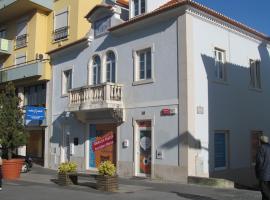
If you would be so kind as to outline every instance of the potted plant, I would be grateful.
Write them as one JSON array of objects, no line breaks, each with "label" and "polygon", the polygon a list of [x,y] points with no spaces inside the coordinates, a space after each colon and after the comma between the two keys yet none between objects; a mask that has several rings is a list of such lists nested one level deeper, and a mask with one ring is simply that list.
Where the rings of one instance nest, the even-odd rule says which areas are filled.
[{"label": "potted plant", "polygon": [[101,163],[99,167],[98,168],[97,185],[97,189],[99,190],[111,192],[116,192],[114,191],[118,190],[118,177],[116,174],[116,168],[112,162],[110,161],[106,161],[102,163]]},{"label": "potted plant", "polygon": [[76,176],[77,170],[77,164],[74,162],[66,162],[61,164],[60,164],[58,168],[58,184],[64,186],[70,185],[73,184],[77,184],[77,174]]},{"label": "potted plant", "polygon": [[9,82],[4,89],[0,94],[0,143],[3,153],[3,161],[2,170],[4,179],[13,180],[20,178],[20,173],[24,159],[13,159],[13,155],[17,149],[22,146],[26,145],[27,141],[27,135],[24,128],[23,119],[23,110],[19,107],[21,100],[17,95],[13,83]]}]

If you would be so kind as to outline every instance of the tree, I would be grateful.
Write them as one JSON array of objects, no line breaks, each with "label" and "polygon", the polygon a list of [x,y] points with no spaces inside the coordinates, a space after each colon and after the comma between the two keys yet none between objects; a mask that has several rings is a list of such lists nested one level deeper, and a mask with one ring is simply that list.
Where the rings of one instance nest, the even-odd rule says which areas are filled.
[{"label": "tree", "polygon": [[15,89],[13,82],[9,82],[5,87],[5,89],[1,92],[0,97],[0,143],[2,147],[4,157],[8,159],[12,159],[12,153],[19,147],[26,145],[27,140],[27,136],[28,136],[25,131],[23,121],[23,112],[21,108],[19,107],[21,100],[17,95]]}]

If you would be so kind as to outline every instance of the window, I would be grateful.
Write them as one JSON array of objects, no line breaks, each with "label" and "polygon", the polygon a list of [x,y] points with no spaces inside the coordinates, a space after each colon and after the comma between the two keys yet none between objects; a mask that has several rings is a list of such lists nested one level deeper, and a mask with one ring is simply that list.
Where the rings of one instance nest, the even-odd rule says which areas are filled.
[{"label": "window", "polygon": [[68,10],[67,8],[61,11],[56,14],[55,13],[54,30],[54,41],[57,41],[65,39],[68,37]]},{"label": "window", "polygon": [[0,58],[0,69],[2,69],[4,64],[4,60],[1,60]]},{"label": "window", "polygon": [[108,28],[109,29],[111,25],[111,20],[110,20],[111,18],[109,17],[107,17],[96,21],[94,24],[94,36],[96,37],[101,35],[107,32]]},{"label": "window", "polygon": [[216,48],[215,51],[215,78],[218,80],[224,81],[226,80],[225,61],[225,51],[221,50],[220,50]]},{"label": "window", "polygon": [[46,85],[44,84],[40,84],[38,85],[25,87],[24,90],[24,104],[25,106],[29,105],[34,106],[45,106],[46,104]]},{"label": "window", "polygon": [[67,94],[70,89],[72,89],[72,71],[71,69],[63,72],[63,77],[62,90],[62,94],[65,95]]},{"label": "window", "polygon": [[93,85],[100,84],[101,82],[101,60],[99,56],[94,56],[93,59],[93,66],[92,64],[93,70]]},{"label": "window", "polygon": [[137,81],[143,80],[152,79],[152,59],[151,48],[149,48],[144,50],[138,51],[136,52],[137,56],[136,60],[137,70]]},{"label": "window", "polygon": [[109,51],[106,55],[106,81],[108,82],[115,83],[116,81],[116,69],[115,64],[116,66],[115,59],[115,54],[111,51]]},{"label": "window", "polygon": [[261,89],[261,85],[260,68],[260,61],[256,60],[250,60],[250,86],[253,88]]},{"label": "window", "polygon": [[16,57],[15,61],[15,65],[20,65],[26,63],[26,54],[24,53],[20,54],[17,54]]},{"label": "window", "polygon": [[262,131],[252,131],[251,134],[251,163],[254,164],[256,163],[256,157],[257,151],[259,147],[260,143],[260,139],[259,139],[261,135],[262,137],[263,133]]},{"label": "window", "polygon": [[146,0],[133,0],[134,6],[134,16],[140,15],[146,12]]},{"label": "window", "polygon": [[16,45],[16,48],[21,48],[27,46],[27,21],[25,20],[18,22],[17,27]]},{"label": "window", "polygon": [[214,137],[214,165],[215,169],[226,169],[228,166],[228,132],[224,131],[216,131]]},{"label": "window", "polygon": [[6,37],[6,30],[4,29],[0,29],[0,38],[5,39]]}]

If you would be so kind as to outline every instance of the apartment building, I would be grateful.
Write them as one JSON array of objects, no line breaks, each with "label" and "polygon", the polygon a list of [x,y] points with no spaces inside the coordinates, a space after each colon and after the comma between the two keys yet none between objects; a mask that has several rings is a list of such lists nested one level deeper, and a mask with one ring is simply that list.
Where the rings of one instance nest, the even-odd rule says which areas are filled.
[{"label": "apartment building", "polygon": [[[50,92],[51,68],[50,59],[46,52],[50,50],[56,49],[73,42],[83,37],[87,34],[89,24],[84,16],[95,4],[101,2],[97,0],[90,2],[86,0],[73,1],[71,0],[9,0],[0,0],[0,87],[4,87],[7,82],[12,81],[15,85],[19,95],[22,100],[22,107],[25,111],[25,124],[26,128],[29,133],[29,140],[27,146],[19,149],[19,154],[32,156],[34,160],[43,165],[47,166],[48,158],[47,153],[49,150],[50,141],[49,137],[50,121]],[[35,114],[40,112],[40,115]]]},{"label": "apartment building", "polygon": [[129,0],[129,8],[122,2],[106,1],[90,10],[86,17],[93,26],[88,26],[89,32],[86,38],[51,52],[53,81],[52,88],[52,123],[50,159],[50,168],[56,168],[62,162],[71,160],[77,162],[81,170],[95,170],[102,161],[109,160],[116,164],[119,176],[135,176],[186,182],[188,176],[211,177],[219,177],[229,179],[241,184],[254,185],[254,157],[258,145],[258,135],[265,134],[269,136],[270,128],[268,121],[269,115],[270,85],[268,77],[270,67],[270,44],[269,37],[240,23],[202,5],[188,0]]}]

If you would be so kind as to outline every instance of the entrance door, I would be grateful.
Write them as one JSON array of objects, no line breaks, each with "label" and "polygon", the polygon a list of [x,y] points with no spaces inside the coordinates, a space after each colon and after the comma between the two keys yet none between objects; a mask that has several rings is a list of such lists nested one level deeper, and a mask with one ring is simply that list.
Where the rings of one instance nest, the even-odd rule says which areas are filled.
[{"label": "entrance door", "polygon": [[67,162],[70,161],[70,133],[69,126],[63,126],[62,138],[61,153],[61,163]]},{"label": "entrance door", "polygon": [[136,176],[139,176],[146,177],[151,175],[152,151],[152,140],[151,133],[152,135],[151,126],[151,121],[141,121],[139,122],[138,123],[138,129],[136,135],[136,170]]},{"label": "entrance door", "polygon": [[116,165],[116,125],[114,124],[92,124],[90,125],[89,142],[89,164],[88,168],[91,169],[95,169],[103,162],[109,160],[114,164]]}]

